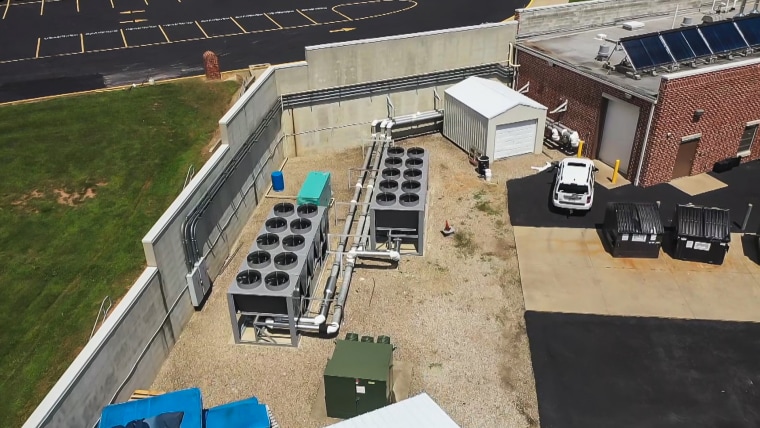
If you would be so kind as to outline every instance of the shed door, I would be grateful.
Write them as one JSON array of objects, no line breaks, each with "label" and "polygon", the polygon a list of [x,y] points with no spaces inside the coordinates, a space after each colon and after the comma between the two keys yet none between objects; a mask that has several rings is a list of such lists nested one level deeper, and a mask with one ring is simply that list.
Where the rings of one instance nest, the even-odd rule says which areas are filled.
[{"label": "shed door", "polygon": [[499,125],[496,126],[494,147],[494,160],[534,152],[536,137],[537,120],[530,120],[521,122]]},{"label": "shed door", "polygon": [[623,174],[627,174],[631,153],[633,147],[636,130],[640,112],[639,107],[629,103],[617,100],[606,98],[607,102],[606,112],[598,157],[602,162],[614,168],[616,160],[620,160],[620,164],[619,171]]}]

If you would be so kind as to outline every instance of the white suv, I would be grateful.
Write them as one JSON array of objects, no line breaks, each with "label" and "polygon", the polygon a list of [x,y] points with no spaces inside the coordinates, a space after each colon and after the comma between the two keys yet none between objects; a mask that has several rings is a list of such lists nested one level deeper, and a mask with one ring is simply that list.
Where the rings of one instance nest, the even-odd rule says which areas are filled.
[{"label": "white suv", "polygon": [[595,174],[598,170],[590,159],[584,158],[572,158],[566,158],[556,164],[556,175],[553,188],[552,201],[555,207],[572,211],[576,210],[587,211],[591,209],[593,203]]}]

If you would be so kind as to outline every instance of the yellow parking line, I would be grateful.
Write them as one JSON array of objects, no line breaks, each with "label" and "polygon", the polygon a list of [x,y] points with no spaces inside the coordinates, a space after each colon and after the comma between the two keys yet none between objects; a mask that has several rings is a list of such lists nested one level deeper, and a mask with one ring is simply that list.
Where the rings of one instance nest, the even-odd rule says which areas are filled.
[{"label": "yellow parking line", "polygon": [[35,58],[39,58],[39,54],[41,42],[41,38],[38,38],[38,40],[36,50]]},{"label": "yellow parking line", "polygon": [[280,29],[283,29],[283,27],[266,13],[263,13],[263,15],[269,19],[272,22]]},{"label": "yellow parking line", "polygon": [[2,19],[5,19],[9,9],[11,2],[11,0],[7,0],[5,11],[4,11]]},{"label": "yellow parking line", "polygon": [[332,11],[341,16],[345,18],[350,21],[354,20],[353,19],[342,13],[336,9],[337,7],[338,6],[333,6],[332,9]]},{"label": "yellow parking line", "polygon": [[313,23],[319,25],[319,23],[315,21],[311,18],[301,11],[297,9],[296,10],[297,12],[304,17]]},{"label": "yellow parking line", "polygon": [[209,38],[208,34],[207,34],[198,22],[199,21],[195,21],[195,23],[197,26],[199,28],[206,38]]},{"label": "yellow parking line", "polygon": [[120,32],[123,40],[124,46],[124,47],[128,47],[127,41],[123,29],[120,29]]},{"label": "yellow parking line", "polygon": [[41,6],[40,15],[42,16],[44,13],[44,9],[45,1],[43,0],[41,2]]},{"label": "yellow parking line", "polygon": [[243,33],[247,33],[247,32],[244,27],[235,20],[234,17],[230,17],[230,18],[232,21],[234,23],[240,28]]},{"label": "yellow parking line", "polygon": [[165,31],[160,24],[158,27],[164,36],[167,42],[171,42],[171,41]]},{"label": "yellow parking line", "polygon": [[80,33],[81,48],[81,52],[84,53],[85,51],[84,41],[84,37],[82,33]]}]

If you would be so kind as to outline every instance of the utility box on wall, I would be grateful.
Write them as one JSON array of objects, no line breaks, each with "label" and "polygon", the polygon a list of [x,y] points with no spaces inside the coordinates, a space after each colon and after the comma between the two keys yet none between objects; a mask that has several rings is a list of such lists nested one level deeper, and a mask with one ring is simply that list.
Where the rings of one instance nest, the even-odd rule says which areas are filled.
[{"label": "utility box on wall", "polygon": [[324,374],[325,400],[327,417],[346,419],[378,409],[390,404],[391,400],[392,376],[392,360],[393,346],[389,343],[378,343],[347,340],[338,340],[332,357],[328,362]]}]

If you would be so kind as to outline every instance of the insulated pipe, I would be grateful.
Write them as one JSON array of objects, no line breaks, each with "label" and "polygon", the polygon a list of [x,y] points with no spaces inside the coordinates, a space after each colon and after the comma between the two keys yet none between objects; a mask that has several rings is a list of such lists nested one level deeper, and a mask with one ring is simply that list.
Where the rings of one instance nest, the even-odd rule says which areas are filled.
[{"label": "insulated pipe", "polygon": [[[357,249],[361,241],[362,236],[358,235],[354,237],[354,242],[351,249],[348,254],[343,274],[343,282],[336,303],[331,324],[327,327],[327,333],[332,334],[339,330],[342,319],[344,306],[348,296],[356,257]],[[377,175],[371,177],[367,187],[367,192],[365,196],[365,203],[362,208],[362,213],[356,230],[363,231],[367,223],[367,214],[369,210],[369,205],[370,204]],[[379,168],[381,155],[388,144],[383,144],[375,162],[375,169]],[[389,133],[392,126],[392,121],[387,126]]]},{"label": "insulated pipe", "polygon": [[[346,218],[346,222],[337,249],[338,254],[342,253],[345,249],[348,239],[348,235],[352,226],[357,207],[357,202],[361,194],[362,186],[367,177],[372,156],[377,143],[375,140],[372,147],[365,156],[363,167],[364,170],[362,175],[355,185],[354,193],[349,206],[349,212]],[[321,324],[325,322],[333,295],[334,295],[341,266],[341,257],[336,255],[324,292],[324,299],[321,305],[319,313],[313,320],[301,319],[299,324],[311,322],[315,324]],[[380,125],[380,130],[386,125],[387,120],[383,120]],[[376,163],[380,162],[378,154]],[[375,127],[377,121],[373,121]]]},{"label": "insulated pipe", "polygon": [[[394,261],[400,259],[399,251],[381,252],[358,252],[357,250],[362,238],[368,231],[370,225],[366,218],[373,193],[376,176],[372,176],[366,186],[367,190],[365,194],[362,212],[357,224],[357,234],[354,238],[354,242],[346,257],[346,265],[343,272],[343,282],[335,306],[332,322],[325,325],[327,311],[329,311],[330,301],[325,300],[319,314],[312,319],[306,318],[300,318],[296,326],[298,331],[319,332],[334,334],[339,330],[342,319],[343,307],[347,299],[353,272],[356,257],[387,257]],[[265,322],[266,327],[278,329],[286,329],[290,327],[286,319],[280,318],[268,318]],[[379,169],[383,152],[388,144],[383,142],[373,164],[373,170]],[[325,298],[328,294],[328,288],[332,284],[330,295],[334,294],[337,277],[337,272],[335,276],[331,275],[325,290]],[[347,223],[348,229],[341,240],[342,247],[338,247],[338,253],[344,250],[350,230],[351,223]],[[384,120],[381,126],[390,130],[391,126]],[[355,199],[351,206],[355,213]],[[335,260],[339,267],[340,258]],[[330,281],[335,278],[334,282]]]}]

